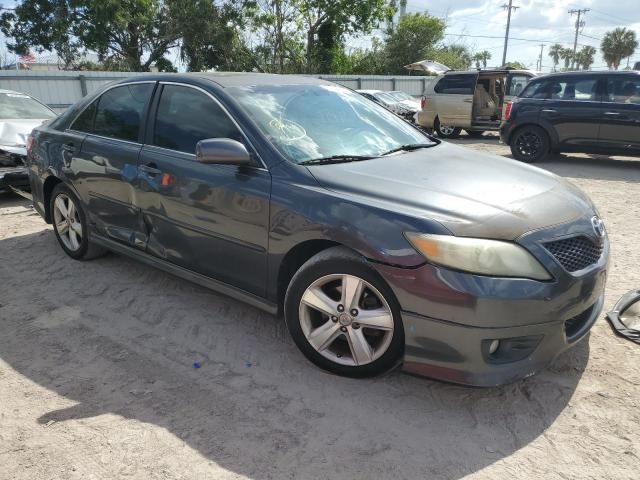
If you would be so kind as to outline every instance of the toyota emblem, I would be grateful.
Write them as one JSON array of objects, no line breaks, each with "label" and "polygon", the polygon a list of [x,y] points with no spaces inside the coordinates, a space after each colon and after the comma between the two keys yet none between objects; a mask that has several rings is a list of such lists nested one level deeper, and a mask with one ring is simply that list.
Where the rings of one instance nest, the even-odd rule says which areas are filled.
[{"label": "toyota emblem", "polygon": [[594,231],[597,237],[600,238],[604,238],[606,234],[604,223],[598,216],[593,216],[591,219],[591,223]]}]

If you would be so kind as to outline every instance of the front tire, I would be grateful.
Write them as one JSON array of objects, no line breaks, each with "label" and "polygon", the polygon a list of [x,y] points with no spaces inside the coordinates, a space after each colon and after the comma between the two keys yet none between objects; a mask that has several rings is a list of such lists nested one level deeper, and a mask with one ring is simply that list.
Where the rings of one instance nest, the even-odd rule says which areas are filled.
[{"label": "front tire", "polygon": [[510,147],[514,158],[520,161],[528,163],[534,163],[542,160],[546,158],[550,151],[550,140],[548,134],[540,127],[533,125],[529,125],[519,128],[513,135],[510,141]]},{"label": "front tire", "polygon": [[50,209],[54,232],[61,247],[67,255],[76,260],[88,260],[102,255],[107,252],[102,248],[90,243],[88,233],[86,217],[79,200],[70,188],[61,183],[54,187],[50,201]]},{"label": "front tire", "polygon": [[442,124],[437,116],[434,122],[434,130],[440,138],[453,139],[458,138],[462,130],[460,127],[453,127]]},{"label": "front tire", "polygon": [[294,341],[303,354],[313,363],[323,369],[339,375],[358,378],[375,376],[390,370],[400,363],[404,347],[404,336],[399,305],[391,289],[378,273],[361,257],[343,247],[333,247],[314,256],[301,267],[290,282],[285,299],[285,320]]}]

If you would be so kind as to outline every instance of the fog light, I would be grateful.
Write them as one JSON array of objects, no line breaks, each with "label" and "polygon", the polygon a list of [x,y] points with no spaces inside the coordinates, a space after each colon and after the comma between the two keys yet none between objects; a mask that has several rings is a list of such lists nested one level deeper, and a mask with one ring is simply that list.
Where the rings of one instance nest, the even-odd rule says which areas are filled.
[{"label": "fog light", "polygon": [[489,355],[491,355],[495,353],[498,349],[500,344],[500,341],[496,339],[492,341],[491,341],[488,352],[489,352]]}]

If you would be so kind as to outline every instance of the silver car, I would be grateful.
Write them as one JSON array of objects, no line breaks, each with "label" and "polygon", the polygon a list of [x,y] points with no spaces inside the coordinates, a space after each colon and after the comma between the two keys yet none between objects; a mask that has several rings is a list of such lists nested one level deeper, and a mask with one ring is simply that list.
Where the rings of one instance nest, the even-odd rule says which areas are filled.
[{"label": "silver car", "polygon": [[25,165],[27,138],[30,132],[45,121],[56,117],[55,112],[45,105],[28,95],[19,92],[8,90],[0,90],[0,191],[7,190],[11,187],[22,188],[28,188],[29,184],[28,177]]}]

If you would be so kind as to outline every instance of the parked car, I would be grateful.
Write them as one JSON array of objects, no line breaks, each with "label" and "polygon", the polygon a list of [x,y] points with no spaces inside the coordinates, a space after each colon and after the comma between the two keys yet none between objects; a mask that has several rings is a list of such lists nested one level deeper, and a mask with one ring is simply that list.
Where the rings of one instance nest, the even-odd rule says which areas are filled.
[{"label": "parked car", "polygon": [[400,114],[403,109],[400,108],[400,102],[390,94],[390,92],[378,90],[356,90],[356,92],[365,97],[375,102],[396,114]]},{"label": "parked car", "polygon": [[505,121],[501,128],[502,141],[510,146],[514,157],[524,162],[534,162],[542,160],[551,152],[577,152],[628,155],[640,155],[640,72],[630,71],[608,71],[596,72],[583,71],[551,74],[532,80],[518,98],[508,105]]},{"label": "parked car", "polygon": [[387,93],[398,102],[396,105],[396,112],[406,119],[414,123],[416,115],[421,107],[420,101],[405,92],[399,91],[391,91]]},{"label": "parked car", "polygon": [[530,376],[585,337],[601,312],[609,251],[607,236],[593,204],[581,191],[551,173],[507,159],[443,143],[347,88],[314,78],[260,74],[152,74],[114,83],[79,102],[55,120],[33,130],[28,159],[35,209],[50,223],[64,253],[81,261],[111,250],[221,292],[275,314],[282,313],[296,345],[309,360],[332,373],[355,377],[377,375],[402,363],[407,371],[464,384],[492,386]]},{"label": "parked car", "polygon": [[10,90],[0,90],[0,192],[8,190],[12,187],[23,189],[28,188],[29,184],[27,171],[25,166],[26,152],[26,139],[31,130],[45,121],[53,118],[57,115],[46,106],[28,95]]},{"label": "parked car", "polygon": [[421,127],[434,130],[440,138],[458,138],[463,128],[470,136],[480,136],[486,131],[499,130],[503,115],[504,106],[522,91],[531,78],[535,76],[534,72],[519,70],[499,70],[455,71],[449,70],[445,71],[440,67],[432,70],[439,75],[427,82],[421,102],[421,108],[417,116],[417,122]]}]

